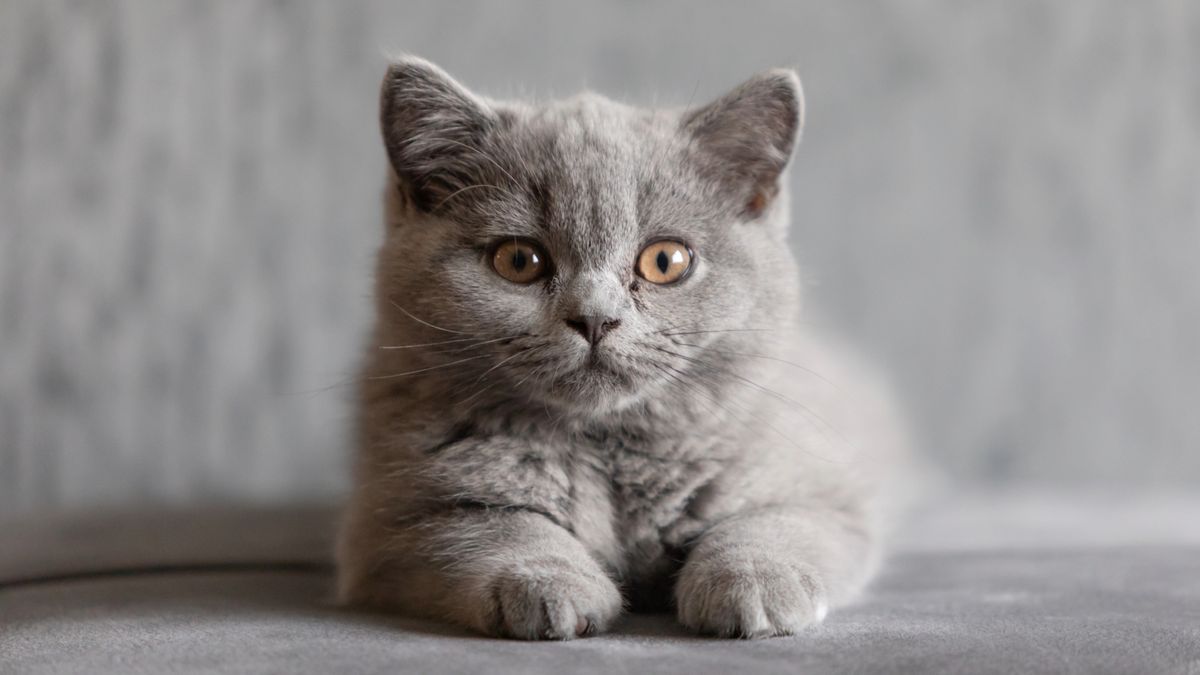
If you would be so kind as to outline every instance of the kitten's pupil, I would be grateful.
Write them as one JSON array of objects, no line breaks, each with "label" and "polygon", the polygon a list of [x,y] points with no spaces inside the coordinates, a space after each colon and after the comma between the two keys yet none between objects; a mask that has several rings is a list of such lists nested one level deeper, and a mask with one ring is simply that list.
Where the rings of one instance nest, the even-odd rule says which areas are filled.
[{"label": "kitten's pupil", "polygon": [[665,251],[660,251],[656,258],[656,265],[662,273],[666,273],[670,265],[670,260]]},{"label": "kitten's pupil", "polygon": [[514,269],[521,272],[525,267],[527,263],[527,258],[523,250],[518,249],[514,254],[512,262]]}]

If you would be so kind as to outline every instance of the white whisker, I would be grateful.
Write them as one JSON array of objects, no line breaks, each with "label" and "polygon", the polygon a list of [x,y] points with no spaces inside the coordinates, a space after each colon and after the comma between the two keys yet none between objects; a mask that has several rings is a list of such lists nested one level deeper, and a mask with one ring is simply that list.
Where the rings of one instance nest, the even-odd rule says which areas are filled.
[{"label": "white whisker", "polygon": [[385,350],[399,350],[438,346],[455,343],[470,342],[476,338],[460,338],[437,342],[405,345],[384,345],[378,346],[378,349]]},{"label": "white whisker", "polygon": [[441,327],[435,325],[417,317],[412,314],[393,300],[388,301],[397,309],[413,320],[428,327],[441,331],[454,334],[465,335],[471,335],[468,333]]},{"label": "white whisker", "polygon": [[392,379],[436,370],[471,361],[481,359],[490,355],[479,355],[447,363],[409,371],[389,375],[377,376],[372,376],[365,379],[378,380]]},{"label": "white whisker", "polygon": [[509,194],[513,193],[509,190],[495,185],[487,184],[476,184],[466,186],[458,189],[448,195],[438,202],[431,210],[435,212],[440,210],[447,202],[461,193],[474,189],[481,188],[491,188]]}]

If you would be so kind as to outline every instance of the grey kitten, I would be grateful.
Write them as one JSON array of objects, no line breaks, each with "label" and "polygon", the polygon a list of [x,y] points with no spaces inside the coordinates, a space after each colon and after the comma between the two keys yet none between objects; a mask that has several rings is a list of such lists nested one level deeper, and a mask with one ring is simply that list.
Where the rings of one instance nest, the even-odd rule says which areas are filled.
[{"label": "grey kitten", "polygon": [[629,107],[590,93],[542,106],[481,99],[427,61],[408,57],[391,64],[382,86],[381,123],[391,169],[386,194],[386,234],[376,267],[378,317],[361,382],[357,477],[338,548],[341,600],[446,619],[488,634],[529,639],[565,639],[607,629],[624,609],[674,609],[681,623],[702,633],[751,637],[789,634],[817,621],[863,585],[876,561],[880,531],[879,486],[893,454],[886,408],[847,391],[856,374],[798,331],[799,273],[789,251],[783,174],[800,131],[803,105],[799,81],[790,69],[765,72],[699,110],[649,110]]}]

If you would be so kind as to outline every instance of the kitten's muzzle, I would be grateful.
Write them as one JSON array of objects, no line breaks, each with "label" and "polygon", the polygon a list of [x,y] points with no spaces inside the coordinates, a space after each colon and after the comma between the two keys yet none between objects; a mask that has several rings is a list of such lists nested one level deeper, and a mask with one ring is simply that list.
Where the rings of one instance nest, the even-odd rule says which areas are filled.
[{"label": "kitten's muzzle", "polygon": [[583,315],[578,317],[563,319],[567,326],[576,331],[594,348],[595,348],[603,337],[621,324],[618,319],[595,315]]}]

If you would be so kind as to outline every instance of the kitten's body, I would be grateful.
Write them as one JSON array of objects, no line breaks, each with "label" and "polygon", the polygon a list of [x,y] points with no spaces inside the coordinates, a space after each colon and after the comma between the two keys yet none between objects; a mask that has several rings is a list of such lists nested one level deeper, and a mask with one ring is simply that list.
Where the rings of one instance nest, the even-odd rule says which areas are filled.
[{"label": "kitten's body", "polygon": [[[388,186],[388,232],[377,269],[379,318],[362,380],[358,474],[339,551],[343,599],[450,619],[484,632],[530,638],[563,638],[607,627],[625,602],[637,607],[676,607],[682,622],[701,631],[749,636],[788,633],[823,617],[828,606],[848,598],[867,578],[877,552],[880,482],[895,454],[886,409],[852,391],[857,378],[798,330],[799,282],[786,242],[786,200],[776,194],[799,125],[799,91],[794,75],[782,70],[760,77],[698,113],[642,111],[589,95],[539,109],[478,100],[424,61],[408,60],[393,66],[384,85],[383,124],[394,171]],[[516,235],[541,241],[555,266],[543,285],[516,286],[487,270],[483,243]],[[683,238],[696,252],[694,271],[675,286],[654,286],[633,273],[633,261],[645,242],[661,235]],[[611,317],[612,336],[589,345],[562,322],[578,315]]]}]

